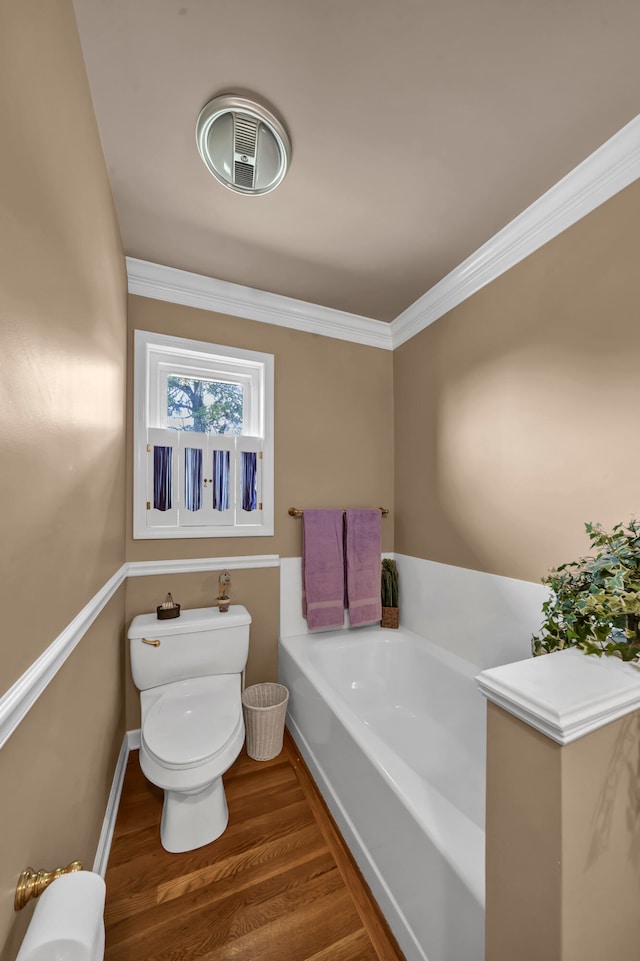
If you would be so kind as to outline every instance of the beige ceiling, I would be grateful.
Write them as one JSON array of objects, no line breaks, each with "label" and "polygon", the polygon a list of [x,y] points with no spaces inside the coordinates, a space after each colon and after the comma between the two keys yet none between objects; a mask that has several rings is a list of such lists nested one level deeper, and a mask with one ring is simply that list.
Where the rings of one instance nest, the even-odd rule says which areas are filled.
[{"label": "beige ceiling", "polygon": [[[640,112],[640,0],[312,0],[73,0],[126,252],[131,256],[382,320],[390,321]],[[281,116],[293,142],[292,169],[278,190],[261,197],[238,196],[219,185],[206,170],[195,147],[195,123],[202,105],[221,91],[258,96]]]}]

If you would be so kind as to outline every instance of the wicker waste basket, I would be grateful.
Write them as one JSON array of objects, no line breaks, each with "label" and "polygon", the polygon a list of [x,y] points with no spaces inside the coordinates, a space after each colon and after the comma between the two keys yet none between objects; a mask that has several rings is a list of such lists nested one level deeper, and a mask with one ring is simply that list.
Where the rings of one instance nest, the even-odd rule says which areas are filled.
[{"label": "wicker waste basket", "polygon": [[249,686],[242,694],[242,701],[246,734],[246,747],[249,757],[262,761],[272,759],[279,755],[282,749],[286,714],[289,692],[285,686],[275,683],[268,682]]}]

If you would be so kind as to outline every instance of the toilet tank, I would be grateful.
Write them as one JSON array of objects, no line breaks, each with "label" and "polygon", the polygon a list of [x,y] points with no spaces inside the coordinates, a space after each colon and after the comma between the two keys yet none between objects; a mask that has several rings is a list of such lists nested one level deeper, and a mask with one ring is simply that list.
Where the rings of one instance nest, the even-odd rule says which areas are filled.
[{"label": "toilet tank", "polygon": [[[132,621],[128,632],[133,680],[139,690],[144,690],[175,681],[210,675],[241,673],[247,661],[251,618],[249,612],[242,605],[231,605],[228,612],[220,613],[217,607],[186,610],[182,610],[180,617],[161,621],[155,614],[138,615]],[[159,641],[159,644],[149,644],[144,641]]]}]

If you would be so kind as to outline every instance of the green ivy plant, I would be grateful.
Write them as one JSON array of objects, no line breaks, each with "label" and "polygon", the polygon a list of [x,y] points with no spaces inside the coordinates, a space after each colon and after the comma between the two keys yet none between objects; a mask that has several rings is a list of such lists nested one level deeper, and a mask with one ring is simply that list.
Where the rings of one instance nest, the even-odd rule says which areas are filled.
[{"label": "green ivy plant", "polygon": [[532,651],[535,656],[573,647],[581,648],[586,654],[611,655],[630,661],[640,658],[640,522],[633,519],[626,525],[616,524],[609,533],[599,524],[585,523],[593,554],[561,565],[541,581],[553,591],[550,597],[543,605],[544,620],[539,634],[532,637]]}]

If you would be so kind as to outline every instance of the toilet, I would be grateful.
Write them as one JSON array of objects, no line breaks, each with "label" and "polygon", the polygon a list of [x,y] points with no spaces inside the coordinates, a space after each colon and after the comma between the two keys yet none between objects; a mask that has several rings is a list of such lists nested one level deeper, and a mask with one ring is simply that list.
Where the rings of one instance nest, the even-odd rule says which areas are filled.
[{"label": "toilet", "polygon": [[241,752],[245,735],[241,698],[243,675],[248,653],[251,616],[242,605],[233,605],[223,614],[217,607],[183,610],[178,618],[159,620],[155,614],[139,615],[132,620],[128,633],[133,680],[140,692],[141,710],[140,766],[148,780],[165,791],[160,833],[162,846],[170,853],[186,852],[210,843],[223,833],[228,823],[228,811],[222,776]]}]

